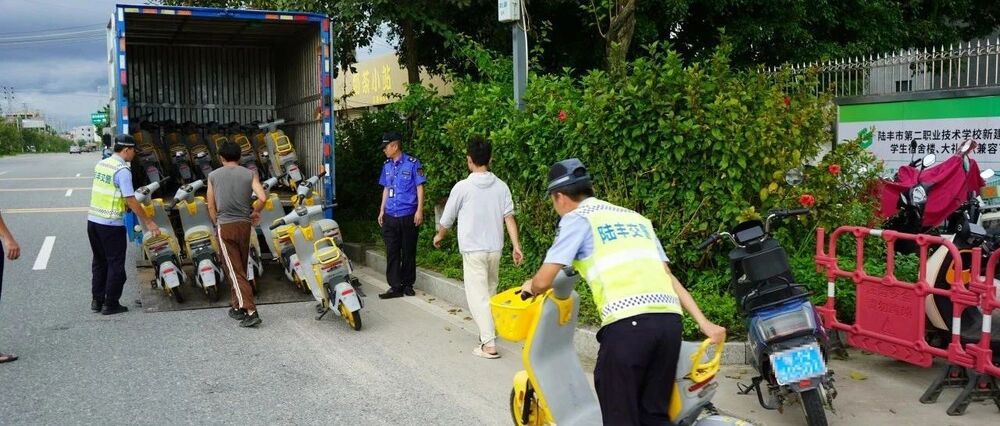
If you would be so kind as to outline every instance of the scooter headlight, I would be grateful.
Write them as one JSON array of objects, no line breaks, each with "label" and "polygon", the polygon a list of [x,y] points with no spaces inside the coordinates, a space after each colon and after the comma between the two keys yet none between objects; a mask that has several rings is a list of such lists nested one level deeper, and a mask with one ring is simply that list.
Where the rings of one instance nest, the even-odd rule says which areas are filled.
[{"label": "scooter headlight", "polygon": [[916,185],[911,191],[911,200],[914,205],[923,205],[927,200],[927,192],[926,188],[922,185]]},{"label": "scooter headlight", "polygon": [[814,316],[810,304],[804,303],[799,308],[791,311],[780,312],[769,317],[759,320],[756,325],[757,330],[766,342],[775,338],[789,335],[801,332],[814,330],[816,325]]}]

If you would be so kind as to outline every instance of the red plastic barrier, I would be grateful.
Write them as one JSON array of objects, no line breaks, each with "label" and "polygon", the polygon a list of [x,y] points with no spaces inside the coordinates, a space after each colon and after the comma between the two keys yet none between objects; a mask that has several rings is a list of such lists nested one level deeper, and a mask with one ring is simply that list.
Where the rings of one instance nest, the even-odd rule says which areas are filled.
[{"label": "red plastic barrier", "polygon": [[980,274],[982,258],[981,249],[977,248],[973,250],[972,277],[970,284],[970,289],[978,294],[980,299],[980,308],[983,313],[983,327],[980,341],[974,345],[968,345],[966,350],[976,358],[975,368],[977,372],[991,375],[1000,378],[1000,368],[992,362],[993,355],[990,347],[991,333],[1000,331],[991,330],[992,314],[994,310],[1000,309],[1000,299],[997,294],[998,288],[994,280],[1000,260],[1000,250],[994,251],[987,261],[985,275]]},{"label": "red plastic barrier", "polygon": [[[827,329],[845,331],[849,345],[923,367],[930,367],[934,357],[944,358],[955,365],[973,368],[977,360],[963,348],[960,337],[962,312],[967,307],[980,305],[979,295],[965,288],[962,282],[962,261],[959,251],[952,242],[938,236],[906,234],[894,231],[845,226],[833,231],[825,251],[825,231],[821,228],[817,230],[816,264],[818,273],[825,270],[828,283],[827,303],[815,309],[821,316]],[[952,338],[947,350],[932,347],[925,341],[925,298],[930,294],[948,297],[953,302]],[[936,289],[926,276],[928,250],[931,245],[947,247],[953,262],[954,273],[950,289]],[[894,274],[895,243],[898,239],[913,241],[919,246],[920,265],[918,283],[897,280]],[[837,277],[850,279],[856,288],[855,324],[846,324],[837,319],[835,304],[835,284]],[[864,240],[870,236],[881,238],[887,243],[886,274],[881,277],[868,275],[864,270]],[[837,261],[837,241],[844,233],[855,236],[855,269],[851,271],[840,270]]]}]

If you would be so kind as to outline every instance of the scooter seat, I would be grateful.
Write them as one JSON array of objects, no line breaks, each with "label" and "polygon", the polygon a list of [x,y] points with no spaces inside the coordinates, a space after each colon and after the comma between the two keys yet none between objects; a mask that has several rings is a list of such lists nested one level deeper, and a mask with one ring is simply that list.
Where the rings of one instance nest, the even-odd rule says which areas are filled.
[{"label": "scooter seat", "polygon": [[201,240],[210,238],[212,236],[212,232],[208,226],[200,225],[191,227],[185,234],[185,240],[189,242]]}]

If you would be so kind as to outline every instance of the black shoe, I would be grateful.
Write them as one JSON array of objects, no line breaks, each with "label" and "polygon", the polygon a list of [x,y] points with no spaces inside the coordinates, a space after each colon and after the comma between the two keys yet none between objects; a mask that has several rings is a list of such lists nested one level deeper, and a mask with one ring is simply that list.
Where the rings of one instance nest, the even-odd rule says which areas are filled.
[{"label": "black shoe", "polygon": [[228,312],[228,316],[233,319],[236,320],[240,321],[244,320],[247,316],[246,312],[242,309],[238,309],[230,308]]},{"label": "black shoe", "polygon": [[404,287],[403,289],[403,293],[407,296],[415,296],[416,294],[413,288],[414,287]]},{"label": "black shoe", "polygon": [[128,308],[119,304],[114,305],[105,305],[101,313],[104,315],[112,315],[127,312]]},{"label": "black shoe", "polygon": [[257,311],[252,314],[248,314],[242,320],[239,325],[242,327],[255,327],[261,324],[262,322]]},{"label": "black shoe", "polygon": [[400,290],[391,289],[379,295],[379,299],[390,299],[399,298],[404,296],[404,292]]},{"label": "black shoe", "polygon": [[104,304],[103,302],[93,298],[91,306],[91,310],[98,313],[101,312]]}]

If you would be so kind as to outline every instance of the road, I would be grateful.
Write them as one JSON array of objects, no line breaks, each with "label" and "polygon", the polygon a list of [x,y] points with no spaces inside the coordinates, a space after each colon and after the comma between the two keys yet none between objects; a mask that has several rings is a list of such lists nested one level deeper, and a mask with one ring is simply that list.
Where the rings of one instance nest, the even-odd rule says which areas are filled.
[{"label": "road", "polygon": [[[485,360],[470,355],[477,340],[473,324],[464,313],[429,296],[382,301],[374,295],[386,286],[375,271],[362,269],[359,274],[369,293],[363,313],[364,329],[355,333],[335,316],[316,322],[311,302],[261,306],[262,327],[244,330],[226,316],[225,308],[152,313],[135,310],[109,318],[89,312],[90,253],[85,231],[90,179],[99,154],[54,154],[0,158],[0,208],[22,247],[22,259],[7,264],[0,315],[0,349],[19,354],[21,360],[0,366],[0,424],[403,424],[426,425],[509,424],[508,399],[511,377],[520,367],[519,347],[502,342],[503,359]],[[903,423],[913,425],[990,424],[1000,418],[994,406],[974,403],[965,417],[948,417],[943,412],[957,391],[946,391],[938,404],[926,406],[916,402],[933,373],[875,357],[860,355],[834,364],[841,393],[830,424],[857,425]],[[783,415],[760,409],[754,396],[736,396],[735,383],[750,378],[748,367],[729,366],[721,377],[716,403],[723,410],[765,425],[802,425],[802,417],[795,408]],[[133,269],[122,301],[132,309],[138,292]],[[38,255],[48,239],[51,256]],[[849,379],[851,372],[863,373],[868,380]],[[130,259],[135,259],[135,246],[130,246]]]}]

